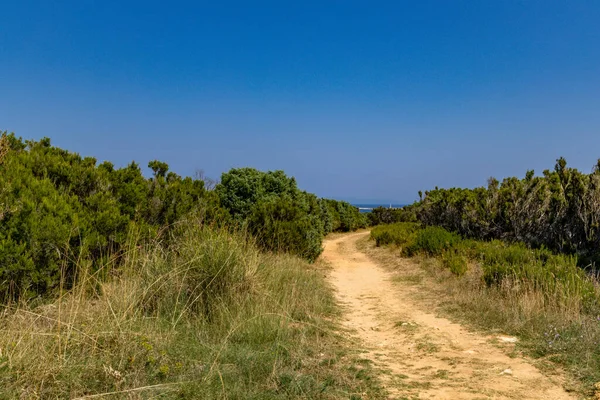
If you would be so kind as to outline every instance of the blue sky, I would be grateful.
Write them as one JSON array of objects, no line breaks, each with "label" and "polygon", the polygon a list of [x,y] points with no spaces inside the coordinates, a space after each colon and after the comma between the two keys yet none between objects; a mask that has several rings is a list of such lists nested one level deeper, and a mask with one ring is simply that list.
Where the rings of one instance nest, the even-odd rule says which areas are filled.
[{"label": "blue sky", "polygon": [[214,178],[233,167],[250,166],[265,170],[282,169],[297,178],[301,187],[322,196],[362,201],[411,202],[419,189],[456,186],[469,187],[483,185],[488,177],[523,176],[526,170],[552,168],[557,157],[565,156],[570,165],[588,172],[600,156],[600,4],[596,1],[311,1],[294,2],[272,1],[169,2],[149,1],[20,1],[0,2],[0,128],[27,138],[51,137],[55,145],[123,165],[134,159],[144,165],[151,159],[165,160],[177,174],[191,175],[199,168]]}]

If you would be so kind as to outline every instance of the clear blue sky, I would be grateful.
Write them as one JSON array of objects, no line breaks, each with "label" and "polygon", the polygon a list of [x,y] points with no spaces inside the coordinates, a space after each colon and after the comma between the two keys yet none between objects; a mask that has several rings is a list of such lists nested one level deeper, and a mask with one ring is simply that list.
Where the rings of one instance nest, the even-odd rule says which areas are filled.
[{"label": "clear blue sky", "polygon": [[212,178],[233,167],[250,166],[262,169],[282,169],[297,178],[301,187],[322,196],[355,200],[408,202],[414,200],[419,189],[455,186],[471,187],[485,184],[487,177],[523,176],[526,170],[552,168],[557,157],[565,155],[570,165],[588,171],[600,156],[600,2],[571,0],[475,1],[193,1],[18,1],[0,3],[0,130],[10,130],[26,138],[51,137],[55,145],[123,165],[134,159],[144,165],[155,158],[168,162],[176,173],[190,175],[202,168]]}]

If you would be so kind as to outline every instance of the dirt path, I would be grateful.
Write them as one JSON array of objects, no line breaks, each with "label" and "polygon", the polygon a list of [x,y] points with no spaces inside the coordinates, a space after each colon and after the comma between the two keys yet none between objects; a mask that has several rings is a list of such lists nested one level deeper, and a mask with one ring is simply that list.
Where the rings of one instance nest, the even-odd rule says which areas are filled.
[{"label": "dirt path", "polygon": [[340,301],[347,306],[345,325],[356,333],[369,358],[386,373],[382,374],[382,380],[390,394],[390,398],[408,399],[575,399],[557,383],[552,381],[524,359],[507,356],[513,346],[514,338],[482,336],[446,319],[437,317],[414,300],[414,286],[392,283],[393,274],[383,269],[356,248],[356,242],[368,233],[354,233],[326,241],[323,256],[333,267],[330,277]]}]

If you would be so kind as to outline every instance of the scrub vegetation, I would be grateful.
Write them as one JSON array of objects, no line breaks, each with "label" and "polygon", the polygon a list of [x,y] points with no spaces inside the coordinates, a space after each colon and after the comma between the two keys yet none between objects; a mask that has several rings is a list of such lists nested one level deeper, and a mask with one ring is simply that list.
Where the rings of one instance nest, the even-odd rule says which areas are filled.
[{"label": "scrub vegetation", "polygon": [[528,171],[523,179],[513,177],[504,179],[500,183],[497,179],[489,178],[487,186],[473,189],[437,189],[425,192],[421,201],[412,207],[417,219],[425,225],[435,225],[460,234],[464,237],[482,240],[498,239],[513,242],[521,242],[532,248],[546,248],[559,253],[577,255],[581,266],[595,265],[600,255],[600,159],[589,175],[567,166],[566,160],[562,158],[557,160],[554,170],[544,170],[542,176],[535,176],[534,171]]},{"label": "scrub vegetation", "polygon": [[0,136],[0,301],[39,297],[54,293],[61,288],[71,288],[80,266],[87,263],[93,269],[106,264],[118,269],[123,257],[123,251],[133,242],[140,244],[157,239],[166,246],[173,240],[172,227],[183,218],[194,214],[207,225],[226,227],[231,231],[246,230],[255,236],[260,247],[269,251],[293,253],[313,262],[320,253],[323,236],[333,231],[348,231],[367,226],[366,217],[348,203],[320,198],[298,189],[295,179],[288,177],[281,171],[263,172],[250,168],[234,169],[224,174],[214,190],[206,187],[203,180],[180,176],[170,171],[166,163],[154,160],[147,164],[154,174],[149,178],[145,178],[140,167],[135,161],[122,168],[52,146],[49,139],[26,141],[5,132]]},{"label": "scrub vegetation", "polygon": [[122,168],[52,146],[49,139],[26,141],[4,132],[0,140],[0,398],[375,398],[381,393],[368,365],[363,364],[338,330],[336,304],[323,278],[326,266],[316,261],[323,238],[328,232],[352,230],[366,225],[366,218],[347,203],[319,198],[298,189],[295,180],[280,171],[262,172],[247,167],[226,172],[214,188],[197,179],[177,176],[160,160],[148,163],[153,176],[146,178],[136,162]]}]

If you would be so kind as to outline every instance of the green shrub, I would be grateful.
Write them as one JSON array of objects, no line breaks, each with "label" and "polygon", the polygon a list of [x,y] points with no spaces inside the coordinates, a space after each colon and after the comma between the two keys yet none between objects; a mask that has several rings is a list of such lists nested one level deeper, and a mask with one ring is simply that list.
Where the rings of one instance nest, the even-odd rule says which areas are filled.
[{"label": "green shrub", "polygon": [[[136,162],[117,170],[109,161],[98,165],[94,158],[81,156],[53,146],[48,138],[37,141],[25,141],[5,132],[0,137],[0,302],[10,299],[29,298],[52,293],[60,287],[69,288],[78,272],[76,267],[78,260],[89,260],[94,269],[108,262],[118,265],[131,231],[135,231],[138,239],[143,240],[158,232],[168,232],[169,227],[186,215],[206,206],[207,193],[202,181],[180,177],[168,171],[168,164],[152,160],[149,165],[154,171],[154,176],[146,180]],[[219,204],[212,201],[211,206],[215,211],[204,214],[208,219],[222,215]],[[171,235],[164,235],[166,241]]]},{"label": "green shrub", "polygon": [[300,197],[300,191],[298,190],[295,178],[288,178],[283,171],[274,171],[264,172],[251,168],[235,168],[221,175],[221,182],[215,187],[215,191],[219,196],[221,204],[228,210],[232,217],[239,221],[245,220],[252,212],[254,206],[258,203],[265,200],[282,196],[288,196],[292,198],[296,198]]},{"label": "green shrub", "polygon": [[347,232],[366,227],[368,223],[366,214],[360,213],[359,209],[346,202],[329,199],[321,199],[323,206],[323,218],[326,222],[325,229],[325,233],[333,232],[337,231],[342,232]]},{"label": "green shrub", "polygon": [[287,252],[298,255],[310,261],[315,261],[322,251],[323,230],[322,223],[316,215],[310,215],[297,203],[286,197],[278,197],[263,201],[255,205],[247,221],[250,232],[255,236],[258,244],[262,249],[279,252]]},{"label": "green shrub", "polygon": [[510,244],[495,239],[489,242],[473,240],[464,240],[458,235],[439,227],[427,227],[423,229],[414,223],[398,223],[374,227],[370,233],[377,246],[393,244],[402,247],[402,252],[410,256],[418,254],[440,257],[444,266],[457,276],[461,276],[467,271],[469,259],[479,262],[483,272],[483,281],[490,286],[501,286],[505,282],[519,282],[534,290],[539,290],[550,298],[565,302],[574,299],[581,300],[585,308],[596,309],[599,305],[598,291],[593,281],[578,265],[577,256],[555,254],[547,249],[531,249],[522,243]]},{"label": "green shrub", "polygon": [[555,254],[545,249],[528,249],[524,244],[508,244],[498,241],[493,241],[489,243],[484,243],[479,247],[481,264],[483,271],[483,278],[488,285],[501,285],[503,281],[521,282],[533,289],[539,290],[549,296],[560,300],[564,300],[576,298],[582,300],[585,307],[592,309],[598,306],[597,290],[592,280],[578,265],[577,256]]},{"label": "green shrub", "polygon": [[380,246],[394,243],[395,239],[393,234],[389,231],[388,230],[384,230],[384,231],[375,234],[371,231],[371,237],[374,238],[377,247],[381,247]]},{"label": "green shrub", "polygon": [[320,199],[314,195],[298,189],[294,178],[287,177],[283,171],[262,172],[252,168],[231,169],[223,174],[220,182],[215,189],[220,201],[239,226],[248,226],[252,234],[256,236],[259,246],[265,250],[289,252],[305,258],[310,261],[314,261],[322,251],[321,243],[326,234],[333,231],[350,231],[365,227],[367,223],[366,217],[355,207],[346,202],[328,199]]},{"label": "green shrub", "polygon": [[417,232],[420,228],[420,225],[416,223],[402,222],[404,223],[399,223],[387,225],[382,225],[374,227],[371,231],[371,239],[375,241],[377,246],[392,244],[402,247],[411,245],[414,241]]},{"label": "green shrub", "polygon": [[442,260],[444,267],[449,269],[454,275],[458,276],[462,276],[467,272],[468,266],[467,258],[465,256],[457,254],[453,252],[447,252],[442,256]]},{"label": "green shrub", "polygon": [[426,228],[418,231],[413,242],[407,249],[407,253],[411,255],[419,253],[424,253],[431,256],[441,256],[445,251],[450,249],[457,245],[461,240],[459,235],[449,232],[442,228],[438,227],[426,227]]}]

